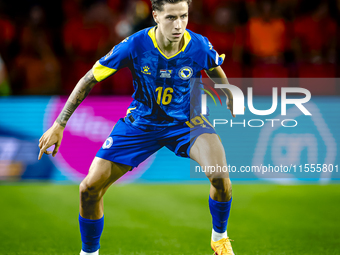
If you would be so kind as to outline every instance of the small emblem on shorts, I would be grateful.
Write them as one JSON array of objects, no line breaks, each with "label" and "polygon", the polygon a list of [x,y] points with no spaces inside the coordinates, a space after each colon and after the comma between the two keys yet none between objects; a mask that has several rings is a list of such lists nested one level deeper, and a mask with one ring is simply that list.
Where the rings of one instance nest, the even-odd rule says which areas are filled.
[{"label": "small emblem on shorts", "polygon": [[113,143],[113,141],[112,137],[108,137],[110,138],[107,138],[102,147],[103,149],[107,149],[111,147]]},{"label": "small emblem on shorts", "polygon": [[186,66],[182,68],[181,68],[178,73],[179,77],[184,80],[190,79],[192,77],[193,73],[193,72],[192,68],[191,68],[187,66]]}]

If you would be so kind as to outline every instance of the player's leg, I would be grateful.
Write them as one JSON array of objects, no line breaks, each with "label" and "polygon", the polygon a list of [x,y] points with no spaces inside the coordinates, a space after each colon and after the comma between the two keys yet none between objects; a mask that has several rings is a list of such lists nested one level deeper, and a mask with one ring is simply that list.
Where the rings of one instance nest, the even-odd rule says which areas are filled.
[{"label": "player's leg", "polygon": [[[225,152],[222,144],[217,134],[202,133],[204,134],[199,135],[190,150],[190,158],[194,160],[201,166],[223,166],[227,167]],[[229,177],[229,173],[226,171],[216,171],[212,173],[205,172],[211,183],[210,192],[211,198],[217,201],[221,202],[225,202],[230,200],[232,195],[231,183]]]},{"label": "player's leg", "polygon": [[[206,172],[206,174],[209,179],[211,184],[210,187],[209,206],[213,221],[212,240],[211,244],[217,255],[218,254],[222,254],[222,249],[225,254],[233,254],[233,252],[227,234],[227,225],[231,206],[232,196],[232,188],[228,171],[216,171],[214,172]],[[212,134],[204,133],[199,135],[190,150],[190,157],[194,160],[201,166],[215,166],[215,167],[219,166],[223,169],[227,169],[227,165],[225,153],[223,146],[217,134]]]},{"label": "player's leg", "polygon": [[113,183],[131,169],[131,166],[112,162],[101,158],[95,157],[92,163],[88,174],[79,186],[80,198],[80,208],[79,221],[82,243],[82,250],[80,254],[98,254],[100,237],[103,229],[104,220],[103,211],[103,196],[112,183]]},{"label": "player's leg", "polygon": [[95,158],[90,168],[89,173],[80,186],[80,211],[79,220],[83,246],[83,250],[90,254],[97,255],[99,247],[99,240],[103,227],[103,201],[102,197],[110,185],[132,168],[137,166],[151,155],[162,147],[157,141],[157,132],[146,132],[127,124],[124,119],[120,119],[114,127],[111,133],[97,153]]}]

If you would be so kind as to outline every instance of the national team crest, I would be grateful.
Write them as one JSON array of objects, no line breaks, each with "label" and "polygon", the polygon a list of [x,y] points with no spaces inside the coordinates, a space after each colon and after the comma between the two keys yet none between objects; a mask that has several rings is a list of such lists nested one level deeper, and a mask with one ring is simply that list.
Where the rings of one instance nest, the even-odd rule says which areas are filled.
[{"label": "national team crest", "polygon": [[103,149],[107,149],[111,147],[113,143],[113,141],[112,137],[108,137],[110,138],[107,138],[102,147]]},{"label": "national team crest", "polygon": [[181,79],[186,80],[191,78],[193,74],[193,72],[192,68],[191,68],[187,66],[184,67],[180,69],[178,74]]}]

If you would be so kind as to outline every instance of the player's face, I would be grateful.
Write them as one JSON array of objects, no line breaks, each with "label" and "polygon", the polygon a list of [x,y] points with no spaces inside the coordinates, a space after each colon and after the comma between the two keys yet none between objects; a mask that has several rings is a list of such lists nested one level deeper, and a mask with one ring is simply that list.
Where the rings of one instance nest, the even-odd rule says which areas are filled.
[{"label": "player's face", "polygon": [[185,31],[188,21],[188,5],[186,1],[182,1],[175,4],[167,3],[163,5],[163,11],[154,11],[154,18],[160,30],[165,38],[172,42],[176,42],[180,41]]}]

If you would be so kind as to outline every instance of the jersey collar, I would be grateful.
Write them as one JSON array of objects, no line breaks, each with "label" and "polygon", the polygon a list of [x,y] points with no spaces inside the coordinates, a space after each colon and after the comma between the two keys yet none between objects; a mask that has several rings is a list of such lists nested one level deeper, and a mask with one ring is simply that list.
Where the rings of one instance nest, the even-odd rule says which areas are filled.
[{"label": "jersey collar", "polygon": [[180,52],[184,52],[187,46],[191,39],[191,37],[188,31],[186,29],[183,36],[184,38],[184,44],[181,50],[172,56],[171,57],[167,57],[160,49],[156,41],[155,31],[156,27],[156,26],[149,30],[148,34],[151,39],[153,43],[155,48],[157,48],[162,55],[167,59],[173,58],[173,57],[177,56]]}]

